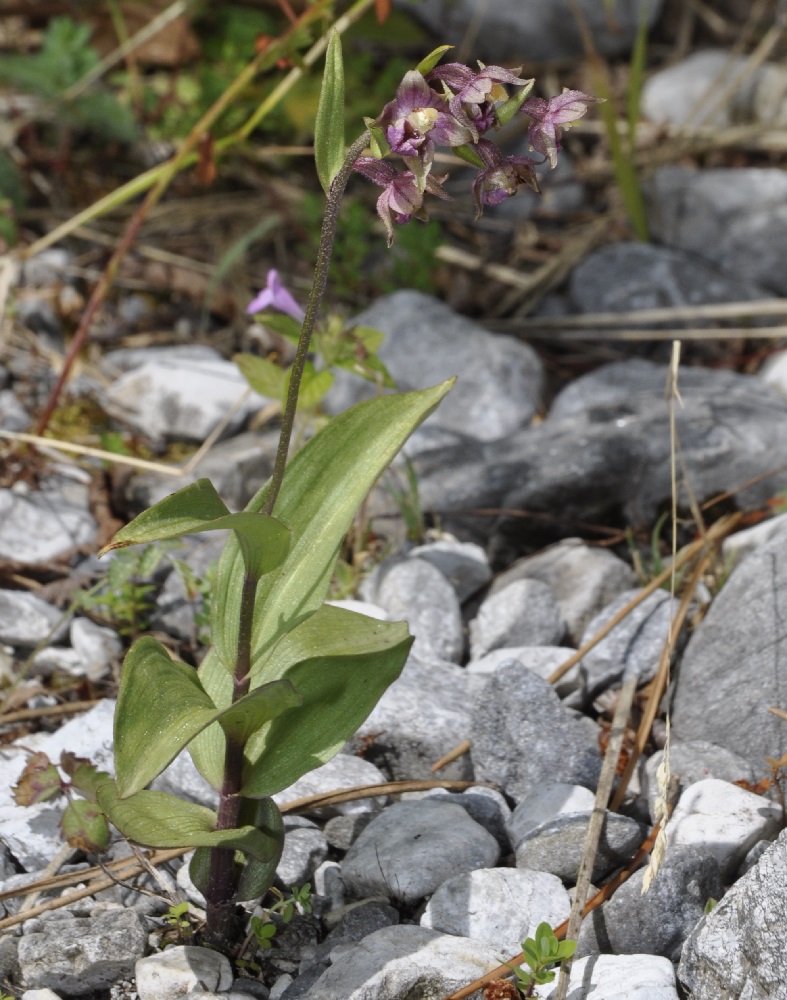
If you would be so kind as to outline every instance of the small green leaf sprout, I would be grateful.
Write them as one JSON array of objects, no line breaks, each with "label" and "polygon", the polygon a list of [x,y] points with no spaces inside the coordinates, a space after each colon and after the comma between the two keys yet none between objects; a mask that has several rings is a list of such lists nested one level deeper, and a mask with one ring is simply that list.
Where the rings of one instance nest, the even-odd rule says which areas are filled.
[{"label": "small green leaf sprout", "polygon": [[558,941],[549,923],[543,922],[536,927],[535,938],[527,938],[522,945],[522,951],[529,970],[525,970],[520,966],[509,966],[516,976],[516,985],[524,997],[534,997],[535,986],[553,982],[556,973],[551,967],[574,955],[577,945],[573,940]]}]

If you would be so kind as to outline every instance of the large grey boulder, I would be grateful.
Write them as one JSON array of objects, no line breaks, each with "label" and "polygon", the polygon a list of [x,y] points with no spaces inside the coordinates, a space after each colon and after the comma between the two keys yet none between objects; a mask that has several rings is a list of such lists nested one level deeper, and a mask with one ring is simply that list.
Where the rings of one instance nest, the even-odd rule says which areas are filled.
[{"label": "large grey boulder", "polygon": [[[664,397],[668,366],[640,360],[609,364],[575,381],[558,396],[545,422],[516,432],[503,442],[478,443],[466,438],[458,445],[436,449],[415,458],[422,508],[440,511],[443,527],[476,535],[489,534],[488,520],[464,513],[477,508],[504,508],[548,516],[556,531],[570,532],[573,520],[620,523],[621,514],[634,524],[652,523],[671,494],[670,453],[668,412]],[[679,384],[683,405],[677,409],[676,420],[688,477],[699,501],[787,464],[787,403],[755,377],[695,368],[681,370]],[[537,533],[543,539],[544,520],[502,515],[497,521],[490,546],[493,556],[508,558]],[[787,484],[787,472],[776,472],[738,492],[736,499],[741,506],[761,504]],[[689,499],[681,489],[681,505]]]},{"label": "large grey boulder", "polygon": [[[513,337],[493,335],[477,323],[458,314],[433,297],[414,291],[400,291],[382,298],[356,318],[356,325],[380,329],[386,335],[379,353],[400,390],[422,389],[456,375],[460,376],[455,386],[427,422],[427,429],[470,435],[484,441],[504,439],[515,430],[528,424],[538,408],[543,380],[541,361],[530,347]],[[343,372],[337,372],[336,383],[324,402],[329,412],[336,413],[363,399],[373,396],[376,390],[371,384]],[[410,453],[422,447],[423,434],[419,430],[408,448]]]},{"label": "large grey boulder", "polygon": [[[568,0],[494,0],[485,4],[472,0],[427,0],[420,4],[400,4],[429,27],[443,43],[459,45],[472,30],[473,54],[488,63],[515,62],[539,62],[573,59],[584,54],[580,24]],[[657,20],[662,8],[661,0],[615,0],[609,7],[594,0],[579,0],[578,7],[597,48],[606,55],[621,54],[631,47],[644,9],[650,26]]]},{"label": "large grey boulder", "polygon": [[711,262],[740,281],[753,282],[779,294],[787,294],[787,276],[783,264],[787,251],[787,174],[778,168],[721,168],[700,170],[684,166],[668,166],[657,170],[646,188],[651,234],[662,243],[685,250]]},{"label": "large grey boulder", "polygon": [[685,944],[677,975],[691,1000],[778,1000],[787,995],[787,951],[784,946],[783,929],[787,924],[787,895],[784,890],[787,879],[787,830],[727,893],[717,906],[699,922]]},{"label": "large grey boulder", "polygon": [[787,536],[778,537],[757,549],[737,565],[687,645],[679,669],[673,705],[672,723],[675,737],[681,741],[706,740],[732,751],[749,761],[757,774],[763,774],[766,756],[780,758],[787,750],[787,725],[767,710],[772,705],[780,706],[779,695],[787,686],[787,639],[784,628],[784,603],[787,598]]}]

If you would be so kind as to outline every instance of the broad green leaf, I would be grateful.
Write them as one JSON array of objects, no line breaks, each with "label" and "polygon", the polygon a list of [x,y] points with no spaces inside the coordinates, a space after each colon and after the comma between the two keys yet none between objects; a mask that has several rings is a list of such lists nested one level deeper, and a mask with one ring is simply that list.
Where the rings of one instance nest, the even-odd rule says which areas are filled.
[{"label": "broad green leaf", "polygon": [[[264,679],[289,680],[304,700],[301,705],[282,714],[281,725],[266,724],[253,735],[246,746],[247,770],[243,795],[269,796],[293,783],[300,776],[330,760],[367,717],[387,687],[399,676],[412,642],[405,623],[385,623],[346,610],[326,605],[280,639],[265,668]],[[217,786],[223,773],[224,741],[220,728],[213,726],[201,733],[188,747],[194,762],[209,782]],[[215,656],[207,656],[200,669],[200,678],[216,704],[228,704],[232,696],[231,679]],[[258,674],[251,684],[260,683],[262,676]]]},{"label": "broad green leaf", "polygon": [[301,323],[294,318],[284,313],[274,312],[264,312],[259,314],[255,317],[256,321],[262,324],[273,332],[278,334],[296,345],[300,339],[301,329]]},{"label": "broad green leaf", "polygon": [[[334,418],[297,453],[288,466],[276,506],[276,515],[293,531],[290,551],[278,574],[265,577],[258,584],[252,638],[252,674],[264,669],[264,660],[279,638],[318,609],[326,596],[338,551],[360,504],[378,478],[416,427],[433,411],[452,386],[453,378],[431,389],[392,395],[362,402]],[[237,542],[231,537],[218,564],[211,619],[214,648],[226,670],[231,671],[236,657],[240,600],[239,584],[244,568]],[[266,496],[266,486],[249,502],[248,511],[262,510]]]},{"label": "broad green leaf", "polygon": [[257,579],[277,568],[285,560],[290,544],[290,533],[286,525],[274,518],[255,512],[230,513],[209,480],[201,479],[167,497],[141,514],[117,533],[110,542],[100,550],[99,555],[116,548],[168,539],[184,535],[224,529],[233,530],[243,552],[246,570]]},{"label": "broad green leaf", "polygon": [[95,802],[97,788],[112,777],[109,773],[99,770],[89,759],[78,757],[69,751],[62,751],[60,761],[60,767],[71,780],[71,785],[86,798]]},{"label": "broad green leaf", "polygon": [[133,644],[125,659],[114,722],[115,760],[119,795],[125,798],[138,792],[163,770],[200,731],[217,720],[234,735],[246,736],[266,720],[298,703],[300,699],[288,681],[280,681],[262,686],[234,704],[217,707],[203,688],[196,671],[184,663],[171,659],[165,648],[152,637],[143,637]]},{"label": "broad green leaf", "polygon": [[61,832],[69,845],[89,853],[98,853],[104,851],[109,844],[110,834],[106,818],[101,808],[95,802],[84,799],[73,799],[64,811],[61,820]]},{"label": "broad green leaf", "polygon": [[252,389],[258,394],[278,401],[282,399],[285,392],[287,380],[287,372],[280,366],[264,358],[249,354],[235,354],[232,359]]},{"label": "broad green leaf", "polygon": [[577,942],[573,940],[565,940],[558,943],[557,947],[554,950],[554,957],[556,961],[561,961],[572,956],[575,952],[577,947]]},{"label": "broad green leaf", "polygon": [[[298,401],[298,406],[306,410],[317,406],[331,388],[334,380],[333,374],[327,370],[317,371],[311,362],[307,362],[303,373],[303,377],[300,387]],[[289,388],[289,377],[287,381]]]},{"label": "broad green leaf", "polygon": [[454,47],[451,45],[446,44],[438,47],[433,50],[417,65],[416,70],[424,76],[434,68],[446,52]]},{"label": "broad green leaf", "polygon": [[236,829],[216,830],[216,814],[211,810],[162,792],[142,791],[123,799],[119,798],[114,782],[106,782],[98,791],[99,803],[111,822],[128,838],[142,845],[159,848],[200,847],[223,847],[242,851],[263,863],[272,860],[279,847],[275,838],[252,826],[244,826]]},{"label": "broad green leaf", "polygon": [[331,33],[326,53],[325,66],[315,125],[315,163],[320,182],[326,194],[343,163],[345,156],[344,131],[344,73],[340,34],[334,29]]}]

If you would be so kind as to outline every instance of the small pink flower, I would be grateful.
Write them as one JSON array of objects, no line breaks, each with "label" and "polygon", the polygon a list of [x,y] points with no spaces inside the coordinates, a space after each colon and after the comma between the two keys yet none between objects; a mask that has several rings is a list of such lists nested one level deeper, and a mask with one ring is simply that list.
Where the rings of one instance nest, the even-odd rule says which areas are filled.
[{"label": "small pink flower", "polygon": [[429,219],[423,204],[424,191],[446,200],[450,197],[441,189],[442,180],[438,180],[430,175],[426,176],[424,190],[413,172],[409,170],[398,172],[390,163],[371,157],[361,157],[355,162],[354,169],[385,189],[377,201],[377,212],[386,229],[389,248],[393,241],[393,223],[406,224],[413,216],[424,221]]},{"label": "small pink flower", "polygon": [[267,285],[258,294],[247,307],[246,312],[250,314],[257,313],[272,308],[282,312],[301,322],[305,315],[304,311],[291,294],[281,283],[277,269],[270,269],[267,276]]},{"label": "small pink flower", "polygon": [[474,148],[486,165],[486,169],[478,173],[473,183],[473,195],[476,207],[476,217],[481,216],[484,205],[495,205],[515,194],[519,186],[525,184],[538,193],[539,187],[533,162],[529,158],[520,156],[504,156],[501,150],[494,143],[481,138]]},{"label": "small pink flower", "polygon": [[561,147],[560,141],[563,128],[567,128],[586,114],[588,104],[603,100],[574,90],[564,90],[561,94],[548,100],[537,98],[529,98],[522,105],[522,112],[530,116],[532,121],[528,131],[529,140],[533,148],[547,157],[552,168],[556,166],[557,154]]},{"label": "small pink flower", "polygon": [[472,131],[474,140],[496,122],[494,100],[503,99],[507,96],[501,87],[503,83],[522,87],[531,82],[517,75],[522,69],[509,70],[496,65],[482,66],[477,72],[462,63],[450,63],[436,67],[427,78],[439,80],[455,93],[449,103],[450,111],[458,121]]}]

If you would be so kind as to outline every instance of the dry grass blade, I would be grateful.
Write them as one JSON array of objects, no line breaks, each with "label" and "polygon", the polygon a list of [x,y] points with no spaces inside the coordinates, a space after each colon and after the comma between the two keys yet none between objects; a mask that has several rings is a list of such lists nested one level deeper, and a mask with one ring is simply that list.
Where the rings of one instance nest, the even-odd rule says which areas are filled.
[{"label": "dry grass blade", "polygon": [[787,711],[777,707],[768,707],[768,711],[776,716],[781,719],[787,721]]},{"label": "dry grass blade", "polygon": [[787,316],[787,298],[772,299],[654,308],[616,312],[586,313],[574,316],[541,317],[499,321],[498,325],[517,325],[526,330],[548,330],[591,329],[630,325],[634,326],[652,323],[700,319],[750,318],[775,315]]},{"label": "dry grass blade", "polygon": [[[637,686],[637,677],[631,677],[623,684],[613,719],[610,737],[596,793],[593,810],[587,832],[571,910],[565,936],[570,940],[576,940],[584,913],[585,905],[608,803],[615,777],[628,719]],[[562,962],[554,1000],[566,1000],[572,962],[572,957]]]},{"label": "dry grass blade", "polygon": [[69,702],[52,706],[44,706],[32,709],[22,709],[10,712],[6,712],[0,707],[0,725],[4,725],[17,722],[36,720],[40,718],[45,718],[59,717],[63,715],[76,714],[86,711],[100,703],[104,699],[94,699],[86,701]]},{"label": "dry grass blade", "polygon": [[580,330],[545,331],[529,330],[526,335],[529,339],[545,339],[563,341],[582,341],[590,339],[594,341],[656,341],[681,339],[686,340],[699,340],[782,339],[787,337],[787,325],[772,327],[728,327],[692,329],[625,329],[584,331]]},{"label": "dry grass blade", "polygon": [[648,741],[662,696],[666,689],[674,637],[678,635],[688,614],[695,591],[716,549],[739,522],[742,515],[733,513],[717,522],[708,529],[707,539],[700,539],[699,547],[704,549],[687,582],[666,641],[662,650],[659,664],[637,732],[636,740],[612,800],[611,809],[619,808],[638,761]]},{"label": "dry grass blade", "polygon": [[432,772],[436,772],[446,766],[466,753],[471,749],[471,741],[467,738],[433,764],[431,768]]}]

